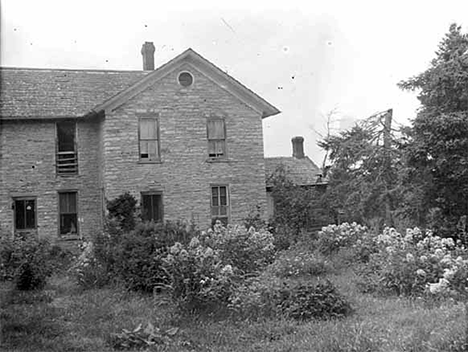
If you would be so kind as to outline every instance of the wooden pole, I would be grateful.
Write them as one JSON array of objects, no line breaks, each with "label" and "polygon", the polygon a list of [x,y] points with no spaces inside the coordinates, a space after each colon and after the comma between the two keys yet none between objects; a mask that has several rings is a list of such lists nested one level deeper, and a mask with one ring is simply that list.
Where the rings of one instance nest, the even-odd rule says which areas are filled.
[{"label": "wooden pole", "polygon": [[385,173],[388,177],[385,177],[386,188],[385,203],[385,220],[386,226],[392,226],[393,224],[391,211],[390,196],[388,190],[388,183],[389,181],[388,176],[390,172],[391,166],[391,155],[390,151],[391,147],[391,127],[392,121],[393,109],[389,109],[385,114],[384,129],[383,135],[383,139],[385,158]]}]

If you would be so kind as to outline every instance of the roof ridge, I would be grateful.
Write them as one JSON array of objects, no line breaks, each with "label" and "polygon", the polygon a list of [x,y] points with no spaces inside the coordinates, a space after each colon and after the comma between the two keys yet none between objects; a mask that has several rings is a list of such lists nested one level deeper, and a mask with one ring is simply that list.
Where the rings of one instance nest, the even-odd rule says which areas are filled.
[{"label": "roof ridge", "polygon": [[123,70],[101,69],[78,69],[56,68],[42,68],[20,67],[0,66],[0,70],[11,70],[34,71],[42,71],[59,72],[63,71],[80,72],[105,72],[128,73],[148,73],[152,71],[136,70]]}]

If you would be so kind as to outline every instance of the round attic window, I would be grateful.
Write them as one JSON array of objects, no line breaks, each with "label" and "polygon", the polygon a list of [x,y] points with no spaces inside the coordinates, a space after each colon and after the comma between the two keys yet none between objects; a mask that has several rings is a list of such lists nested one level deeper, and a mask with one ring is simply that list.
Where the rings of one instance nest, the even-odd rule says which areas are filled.
[{"label": "round attic window", "polygon": [[188,86],[192,85],[193,81],[193,76],[188,72],[183,72],[179,74],[178,79],[179,83],[184,87],[188,87]]}]

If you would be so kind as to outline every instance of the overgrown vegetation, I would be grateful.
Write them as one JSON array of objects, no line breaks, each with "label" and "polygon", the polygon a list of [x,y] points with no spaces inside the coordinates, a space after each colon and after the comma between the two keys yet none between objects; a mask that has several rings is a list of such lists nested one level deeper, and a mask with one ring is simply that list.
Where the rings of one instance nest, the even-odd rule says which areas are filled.
[{"label": "overgrown vegetation", "polygon": [[[131,194],[126,193],[109,202],[106,229],[83,244],[81,253],[68,271],[62,270],[71,256],[35,237],[0,236],[0,309],[2,348],[19,351],[154,350],[176,351],[235,350],[258,351],[443,351],[460,352],[468,350],[467,320],[468,312],[468,244],[466,177],[467,151],[467,60],[468,38],[452,25],[428,71],[401,84],[404,89],[421,89],[420,99],[423,106],[410,129],[397,135],[390,130],[389,111],[377,115],[339,136],[330,136],[321,144],[328,150],[331,162],[328,191],[294,186],[280,169],[275,177],[273,192],[277,212],[269,229],[257,211],[246,219],[244,226],[216,224],[206,231],[200,231],[191,224],[142,222],[137,215],[137,202]],[[329,210],[359,221],[325,226],[318,232],[313,231],[317,224],[329,218]],[[402,226],[403,219],[413,224],[410,229]],[[385,225],[400,224],[398,229]],[[318,214],[318,207],[327,210]]]},{"label": "overgrown vegetation", "polygon": [[163,259],[168,255],[168,248],[178,242],[186,244],[197,231],[182,222],[171,223],[173,222],[160,223],[146,222],[147,223],[138,222],[130,232],[124,232],[122,228],[113,225],[114,219],[110,218],[108,229],[103,233],[95,234],[93,241],[83,245],[84,250],[80,257],[71,270],[79,284],[84,288],[97,287],[103,287],[111,283],[122,283],[128,288],[135,291],[151,292],[160,285],[168,282],[167,274],[162,268]]},{"label": "overgrown vegetation", "polygon": [[70,254],[60,249],[60,247],[52,246],[45,240],[40,240],[34,236],[18,234],[14,236],[4,234],[0,236],[0,280],[13,281],[17,290],[31,290],[40,289],[45,286],[47,278],[51,276],[54,270],[61,270],[61,262],[69,260]]},{"label": "overgrown vegetation", "polygon": [[332,211],[329,207],[326,198],[324,197],[325,185],[307,188],[294,184],[290,179],[288,175],[288,171],[280,166],[274,173],[269,181],[272,185],[271,195],[274,202],[274,215],[270,221],[270,225],[275,235],[275,244],[277,248],[284,249],[297,242],[304,236],[308,236],[314,233],[319,228],[334,221]]}]

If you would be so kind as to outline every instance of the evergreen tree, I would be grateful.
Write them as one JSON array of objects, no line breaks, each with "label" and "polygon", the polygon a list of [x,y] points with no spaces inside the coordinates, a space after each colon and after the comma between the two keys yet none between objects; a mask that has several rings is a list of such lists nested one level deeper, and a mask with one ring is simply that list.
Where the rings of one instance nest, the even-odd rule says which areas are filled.
[{"label": "evergreen tree", "polygon": [[327,176],[329,180],[329,185],[326,196],[331,207],[341,213],[343,220],[362,222],[380,227],[385,224],[389,226],[393,225],[393,213],[398,203],[397,172],[400,162],[399,140],[391,128],[392,109],[372,116],[356,125],[352,128],[337,135],[328,137],[319,142],[319,146],[328,152],[331,163],[328,167]]},{"label": "evergreen tree", "polygon": [[426,71],[398,84],[403,89],[417,91],[421,106],[407,133],[408,140],[404,150],[404,155],[407,165],[402,179],[405,190],[405,209],[408,214],[418,219],[422,224],[426,224],[443,234],[452,234],[458,221],[464,216],[468,215],[468,35],[461,32],[461,27],[453,23],[448,32],[440,43],[435,57]]}]

